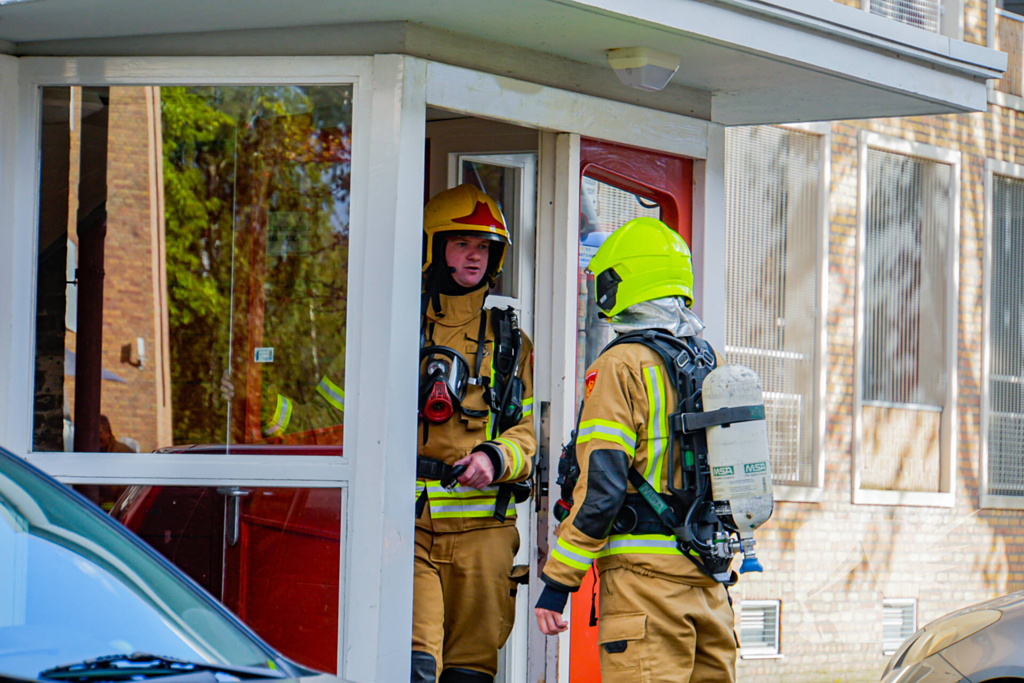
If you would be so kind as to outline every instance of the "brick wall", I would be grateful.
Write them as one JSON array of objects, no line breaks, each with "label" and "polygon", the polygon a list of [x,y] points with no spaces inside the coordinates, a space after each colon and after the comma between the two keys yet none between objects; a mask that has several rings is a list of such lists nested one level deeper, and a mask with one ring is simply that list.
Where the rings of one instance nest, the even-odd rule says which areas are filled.
[{"label": "brick wall", "polygon": [[[103,366],[126,380],[124,384],[104,380],[102,391],[102,410],[110,419],[114,433],[118,438],[131,437],[138,441],[144,452],[166,444],[158,444],[157,439],[156,328],[153,289],[153,228],[150,197],[150,128],[153,124],[147,99],[149,88],[111,87],[110,92],[110,119],[107,166],[108,224],[105,251]],[[146,363],[140,370],[122,361],[122,346],[130,343],[134,349],[138,337],[145,339]]]},{"label": "brick wall", "polygon": [[[981,349],[982,345],[982,265],[984,214],[984,159],[1024,162],[1024,113],[990,104],[988,112],[968,115],[833,123],[832,150],[827,315],[825,489],[822,503],[777,502],[776,513],[758,541],[766,573],[744,576],[732,594],[739,599],[782,599],[782,658],[741,661],[740,681],[877,681],[888,657],[882,655],[882,598],[917,598],[919,626],[954,609],[1024,588],[1024,511],[979,510]],[[863,129],[962,152],[961,182],[960,277],[957,365],[958,402],[955,440],[956,500],[954,508],[859,505],[851,504],[854,377],[854,321],[856,286],[857,133]]]}]

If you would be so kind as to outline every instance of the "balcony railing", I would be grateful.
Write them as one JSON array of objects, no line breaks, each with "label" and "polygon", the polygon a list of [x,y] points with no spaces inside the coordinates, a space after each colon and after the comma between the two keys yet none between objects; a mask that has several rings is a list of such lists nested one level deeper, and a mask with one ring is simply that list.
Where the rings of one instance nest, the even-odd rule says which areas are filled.
[{"label": "balcony railing", "polygon": [[870,13],[934,33],[938,33],[940,26],[940,14],[941,8],[939,0],[862,0]]}]

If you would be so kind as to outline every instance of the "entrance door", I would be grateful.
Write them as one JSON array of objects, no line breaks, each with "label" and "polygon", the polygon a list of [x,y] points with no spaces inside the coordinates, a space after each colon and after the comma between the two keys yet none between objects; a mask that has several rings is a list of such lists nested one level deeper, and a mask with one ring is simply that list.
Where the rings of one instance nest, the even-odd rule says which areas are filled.
[{"label": "entrance door", "polygon": [[[594,294],[594,277],[585,271],[601,243],[614,231],[633,218],[647,216],[658,218],[677,231],[690,245],[692,233],[693,160],[637,149],[591,139],[582,139],[580,146],[580,188],[579,251],[577,303],[579,326],[577,338],[576,405],[582,400],[585,370],[613,337],[611,327],[599,319]],[[592,683],[600,680],[597,638],[598,628],[590,625],[592,602],[597,600],[598,586],[592,571],[571,601],[570,628],[570,683]]]}]

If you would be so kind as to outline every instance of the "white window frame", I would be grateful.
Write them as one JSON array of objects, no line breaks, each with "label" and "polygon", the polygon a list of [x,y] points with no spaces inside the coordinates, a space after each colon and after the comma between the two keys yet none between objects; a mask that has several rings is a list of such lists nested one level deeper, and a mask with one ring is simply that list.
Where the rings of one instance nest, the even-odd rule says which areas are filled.
[{"label": "white window frame", "polygon": [[781,653],[781,600],[740,600],[740,618],[742,622],[742,613],[745,608],[774,608],[774,647],[766,648],[758,648],[744,647],[741,639],[739,653],[742,660],[769,659],[783,659],[785,655]]},{"label": "white window frame", "polygon": [[[0,314],[6,314],[20,332],[0,341],[0,388],[9,399],[0,418],[0,437],[5,446],[66,483],[106,482],[123,484],[281,486],[333,488],[342,491],[343,560],[340,567],[338,658],[341,675],[362,680],[389,680],[391,670],[407,675],[408,665],[395,662],[384,645],[387,630],[410,626],[412,544],[398,520],[411,519],[414,501],[406,494],[415,478],[408,453],[415,453],[415,422],[395,418],[415,411],[417,297],[393,297],[392,291],[418,291],[420,240],[402,240],[382,226],[420,225],[422,218],[422,198],[408,187],[422,188],[423,164],[409,161],[422,155],[425,119],[425,68],[421,63],[408,64],[398,55],[369,57],[235,58],[28,58],[0,63],[0,179],[9,210],[0,223],[0,268],[18,295],[0,297]],[[46,86],[255,85],[279,83],[354,86],[351,224],[346,394],[360,398],[347,406],[347,424],[360,426],[344,431],[344,454],[367,453],[367,457],[130,454],[32,453],[37,219],[41,88]],[[356,525],[348,517],[356,510],[379,510],[381,515],[360,515]],[[367,230],[368,206],[374,206],[374,230]],[[380,310],[390,310],[391,316],[373,315]],[[398,483],[384,488],[383,480]]]},{"label": "white window frame", "polygon": [[815,269],[818,285],[816,292],[813,373],[814,379],[812,417],[812,479],[810,485],[785,485],[773,484],[774,500],[798,502],[819,502],[824,498],[825,466],[824,448],[827,419],[826,408],[827,378],[825,356],[827,349],[828,259],[831,227],[830,219],[831,147],[831,122],[804,123],[781,124],[776,127],[818,136],[820,170],[818,183],[819,203],[817,220],[819,225]]},{"label": "white window frame", "polygon": [[[883,610],[886,608],[896,608],[913,607],[913,621],[911,633],[918,631],[918,600],[914,598],[887,598],[883,600]],[[902,640],[893,647],[885,647],[888,645],[893,645],[893,641],[888,642],[884,640],[884,624],[882,646],[884,656],[892,656],[906,640]]]},{"label": "white window frame", "polygon": [[990,320],[991,310],[992,264],[993,194],[993,178],[997,175],[1024,181],[1024,166],[993,159],[986,159],[985,165],[984,188],[985,204],[983,262],[982,268],[983,282],[983,305],[981,379],[980,422],[980,439],[979,504],[981,508],[1008,509],[1024,509],[1024,497],[988,494],[988,476],[989,462],[988,443],[989,421],[991,409],[990,395],[991,347],[991,331]]},{"label": "white window frame", "polygon": [[[960,213],[960,188],[961,152],[862,130],[858,135],[858,167],[855,336],[853,417],[854,422],[852,494],[853,504],[952,507],[955,501],[955,450],[957,422],[957,343],[959,291]],[[948,376],[940,429],[940,479],[938,492],[870,490],[861,488],[861,474],[863,438],[863,376],[865,345],[864,339],[866,314],[864,290],[866,283],[866,221],[868,194],[868,149],[875,149],[925,159],[950,166],[949,205],[949,233],[947,241],[946,293],[946,349],[945,370]]]}]

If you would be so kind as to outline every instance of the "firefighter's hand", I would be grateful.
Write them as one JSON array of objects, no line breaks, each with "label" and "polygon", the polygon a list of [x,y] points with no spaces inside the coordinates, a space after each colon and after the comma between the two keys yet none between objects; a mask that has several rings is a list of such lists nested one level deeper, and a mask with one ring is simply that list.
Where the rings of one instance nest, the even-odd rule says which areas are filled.
[{"label": "firefighter's hand", "polygon": [[561,613],[539,607],[535,609],[538,625],[542,633],[551,636],[566,631],[569,627],[567,622],[565,622]]},{"label": "firefighter's hand", "polygon": [[454,465],[465,465],[468,469],[457,479],[460,484],[474,488],[481,489],[490,484],[495,476],[494,467],[489,457],[481,451],[474,451],[464,458],[458,461]]},{"label": "firefighter's hand", "polygon": [[233,382],[231,382],[231,372],[230,368],[226,368],[222,376],[220,384],[220,390],[222,398],[229,403],[233,401],[235,388]]}]

